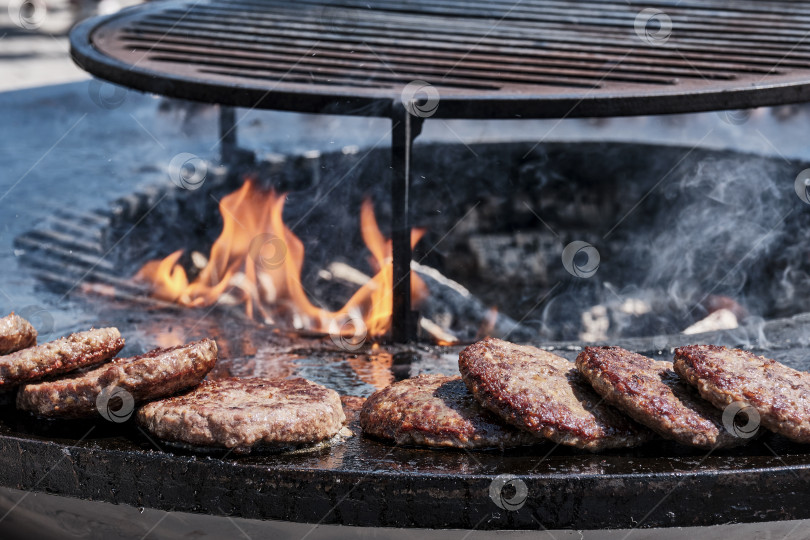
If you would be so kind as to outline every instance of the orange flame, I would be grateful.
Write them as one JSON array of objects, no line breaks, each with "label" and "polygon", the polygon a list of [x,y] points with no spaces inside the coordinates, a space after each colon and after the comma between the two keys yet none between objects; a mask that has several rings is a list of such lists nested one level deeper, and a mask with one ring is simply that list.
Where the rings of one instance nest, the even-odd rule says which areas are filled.
[{"label": "orange flame", "polygon": [[[287,196],[258,188],[248,179],[241,188],[223,198],[218,206],[224,222],[222,233],[212,245],[207,263],[192,282],[178,261],[184,252],[178,250],[163,259],[146,262],[135,277],[150,284],[154,297],[192,307],[210,306],[225,299],[244,304],[247,317],[259,316],[271,324],[279,316],[287,316],[296,328],[331,333],[344,333],[343,325],[355,330],[353,319],[361,317],[369,336],[384,335],[390,329],[393,304],[392,242],[380,232],[370,200],[363,202],[360,215],[362,237],[372,255],[369,262],[376,273],[372,279],[358,289],[343,307],[336,311],[326,310],[313,304],[301,283],[301,273],[305,255],[304,245],[283,222],[283,207]],[[411,297],[415,305],[427,295],[426,285],[416,274],[412,274]],[[411,243],[414,247],[424,234],[424,230],[412,230]]]}]

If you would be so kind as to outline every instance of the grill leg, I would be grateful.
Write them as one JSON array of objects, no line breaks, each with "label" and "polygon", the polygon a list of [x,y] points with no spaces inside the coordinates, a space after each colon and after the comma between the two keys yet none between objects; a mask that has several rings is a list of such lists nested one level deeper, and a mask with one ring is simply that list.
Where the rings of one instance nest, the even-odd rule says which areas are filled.
[{"label": "grill leg", "polygon": [[237,140],[237,129],[235,109],[231,107],[220,105],[219,110],[219,129],[221,162],[226,165],[252,164],[255,160],[255,156],[253,152],[239,147]]},{"label": "grill leg", "polygon": [[410,115],[402,103],[395,101],[392,108],[392,154],[391,158],[392,172],[392,231],[393,286],[392,341],[399,343],[406,343],[414,340],[416,336],[416,315],[411,309],[411,283],[410,266],[412,255],[410,240],[411,230],[409,207],[409,198],[410,192],[412,143],[421,131],[423,119]]}]

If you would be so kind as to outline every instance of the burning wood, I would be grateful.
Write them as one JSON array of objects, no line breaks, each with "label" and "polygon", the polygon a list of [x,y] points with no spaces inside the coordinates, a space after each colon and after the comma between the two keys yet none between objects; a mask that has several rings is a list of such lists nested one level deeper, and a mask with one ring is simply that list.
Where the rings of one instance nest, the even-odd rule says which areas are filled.
[{"label": "burning wood", "polygon": [[[345,263],[339,262],[333,262],[327,266],[327,268],[319,273],[321,278],[330,281],[334,280],[355,286],[366,286],[373,278],[356,269]],[[444,329],[441,325],[430,319],[425,317],[420,317],[419,324],[420,328],[434,338],[439,344],[448,345],[459,342],[459,340],[456,336]],[[412,269],[423,268],[427,268],[412,262]]]},{"label": "burning wood", "polygon": [[[359,316],[371,337],[384,335],[390,329],[393,300],[393,272],[391,254],[391,241],[383,236],[375,218],[371,202],[367,200],[362,206],[360,219],[362,236],[371,254],[370,263],[376,274],[363,282],[355,273],[352,280],[360,287],[338,311],[329,311],[313,304],[300,280],[305,254],[304,244],[283,222],[285,195],[260,189],[248,178],[240,189],[223,198],[219,206],[223,221],[223,231],[212,245],[209,255],[192,254],[193,264],[201,269],[192,280],[179,261],[184,251],[177,251],[160,260],[148,261],[136,275],[136,279],[150,284],[153,297],[191,307],[205,307],[221,302],[229,304],[244,304],[246,316],[272,323],[284,313],[298,329],[332,333],[337,326],[339,332],[350,321]],[[415,274],[412,278],[412,302],[416,305],[425,298],[427,290],[422,280]],[[418,242],[424,231],[414,229],[411,236],[412,246]]]},{"label": "burning wood", "polygon": [[729,330],[737,328],[739,324],[737,317],[734,312],[729,309],[723,308],[712,313],[703,319],[687,327],[682,333],[688,335],[696,334],[720,330]]},{"label": "burning wood", "polygon": [[442,327],[429,319],[422,317],[419,322],[421,328],[435,338],[440,345],[451,345],[456,343],[459,341],[457,337],[444,330]]}]

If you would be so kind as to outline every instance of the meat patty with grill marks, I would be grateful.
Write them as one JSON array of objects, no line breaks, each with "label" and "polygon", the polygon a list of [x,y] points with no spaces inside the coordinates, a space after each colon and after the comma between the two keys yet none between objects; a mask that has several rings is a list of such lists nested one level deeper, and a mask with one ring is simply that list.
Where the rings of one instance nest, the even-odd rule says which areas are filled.
[{"label": "meat patty with grill marks", "polygon": [[79,418],[94,416],[97,412],[97,399],[105,388],[119,387],[128,392],[136,403],[167,397],[200,383],[217,362],[217,346],[214,340],[204,339],[199,341],[170,348],[158,348],[142,355],[129,358],[118,358],[97,368],[73,374],[63,378],[26,385],[21,388],[17,397],[17,407],[46,417]]},{"label": "meat patty with grill marks", "polygon": [[516,427],[559,443],[594,451],[611,448],[623,448],[639,445],[652,437],[652,433],[607,404],[589,385],[571,361],[534,347],[517,345],[493,338],[488,338],[464,349],[459,355],[459,366],[464,381],[469,389],[482,405]]},{"label": "meat patty with grill marks", "polygon": [[0,319],[0,356],[36,345],[37,337],[37,332],[30,322],[12,312],[12,313]]},{"label": "meat patty with grill marks", "polygon": [[699,396],[696,391],[675,373],[671,362],[657,361],[642,355],[617,347],[586,347],[577,357],[575,365],[596,391],[609,403],[665,438],[674,440],[682,444],[708,449],[735,446],[748,442],[748,438],[739,437],[724,428],[722,418],[722,412]]},{"label": "meat patty with grill marks", "polygon": [[231,448],[236,453],[248,453],[257,446],[282,447],[317,443],[331,438],[341,430],[345,419],[339,395],[330,389],[302,378],[281,379],[248,378],[205,381],[197,388],[186,394],[146,404],[137,414],[138,422],[160,439],[203,447]]},{"label": "meat patty with grill marks", "polygon": [[799,371],[771,359],[742,350],[712,345],[691,345],[676,349],[674,367],[675,371],[696,388],[704,398],[720,409],[724,409],[734,402],[739,403],[738,411],[751,406],[758,414],[761,425],[792,440],[802,443],[810,443],[810,373]]},{"label": "meat patty with grill marks", "polygon": [[476,448],[510,447],[542,443],[543,439],[507,425],[496,416],[481,407],[460,378],[440,375],[421,375],[417,377],[398,382],[373,394],[364,404],[360,418],[364,433],[393,441],[399,444],[410,444],[437,447]]},{"label": "meat patty with grill marks", "polygon": [[114,357],[124,346],[124,341],[117,328],[101,328],[72,334],[54,341],[25,349],[0,357],[0,390],[22,383],[38,380],[48,376],[60,375],[74,370],[103,363]]}]

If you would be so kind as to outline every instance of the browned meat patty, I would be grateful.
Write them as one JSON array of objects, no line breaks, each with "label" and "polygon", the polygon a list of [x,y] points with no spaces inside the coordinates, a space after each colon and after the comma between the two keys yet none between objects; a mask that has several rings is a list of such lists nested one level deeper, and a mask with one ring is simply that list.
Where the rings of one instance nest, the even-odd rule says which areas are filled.
[{"label": "browned meat patty", "polygon": [[[701,395],[717,407],[723,409],[736,402],[737,406],[729,410],[732,414],[741,408],[753,407],[759,415],[759,421],[763,427],[801,443],[810,443],[810,373],[798,371],[773,360],[746,351],[711,345],[692,345],[676,349],[674,367],[676,372],[698,389]],[[747,426],[752,423],[749,416]]]},{"label": "browned meat patty", "polygon": [[658,361],[618,347],[586,347],[576,358],[576,367],[606,401],[665,438],[674,440],[682,444],[706,448],[730,447],[746,443],[750,439],[737,436],[723,428],[722,412],[703,399],[684,381],[675,373],[671,362]]},{"label": "browned meat patty", "polygon": [[459,355],[459,366],[464,381],[469,389],[482,405],[516,427],[559,443],[594,451],[610,448],[633,447],[651,438],[651,433],[605,403],[593,390],[570,361],[535,347],[517,345],[497,339],[488,338],[464,349]]},{"label": "browned meat patty", "polygon": [[4,355],[10,353],[36,345],[37,337],[37,332],[30,322],[12,312],[7,316],[0,319],[0,355]]},{"label": "browned meat patty", "polygon": [[47,376],[63,374],[77,369],[102,363],[114,357],[125,345],[117,328],[101,328],[72,334],[54,341],[25,349],[0,357],[0,390],[21,383],[37,380]]},{"label": "browned meat patty", "polygon": [[373,394],[366,402],[361,411],[360,422],[364,433],[393,441],[399,444],[411,444],[436,447],[475,448],[510,447],[542,443],[543,439],[505,424],[498,417],[481,407],[466,387],[461,378],[438,375],[422,375],[417,377],[398,382]]},{"label": "browned meat patty", "polygon": [[78,418],[95,416],[97,412],[97,401],[104,388],[118,387],[127,391],[137,403],[170,396],[180,391],[198,385],[214,366],[217,360],[217,344],[209,338],[185,345],[169,348],[159,348],[139,356],[128,358],[118,358],[97,368],[73,374],[65,378],[25,385],[20,390],[17,397],[17,407],[47,417]]},{"label": "browned meat patty", "polygon": [[302,378],[280,379],[249,378],[206,381],[187,394],[147,404],[137,412],[138,421],[148,430],[161,439],[189,444],[200,447],[227,447],[238,453],[247,453],[256,446],[285,446],[317,443],[333,437],[341,430],[345,419],[339,395],[334,391]]}]

